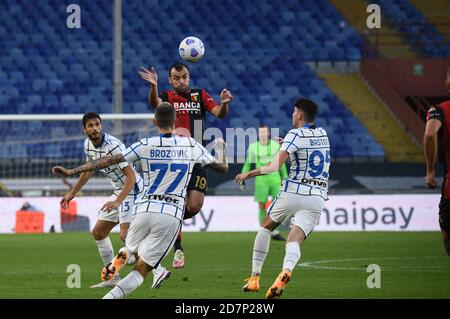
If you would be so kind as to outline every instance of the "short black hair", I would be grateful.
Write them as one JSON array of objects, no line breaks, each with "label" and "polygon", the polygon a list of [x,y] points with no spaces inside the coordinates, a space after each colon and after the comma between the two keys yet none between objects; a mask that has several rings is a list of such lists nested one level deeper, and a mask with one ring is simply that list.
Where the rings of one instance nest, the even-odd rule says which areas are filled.
[{"label": "short black hair", "polygon": [[269,128],[269,126],[267,124],[261,123],[259,127],[260,128]]},{"label": "short black hair", "polygon": [[174,107],[169,103],[167,102],[163,102],[162,105],[158,106],[156,109],[154,114],[156,123],[159,128],[163,128],[164,129],[168,128],[172,128],[175,122],[175,120],[176,116]]},{"label": "short black hair", "polygon": [[101,124],[102,121],[101,118],[99,114],[95,112],[88,112],[84,114],[82,119],[83,127],[87,127],[86,126],[88,120],[98,118]]},{"label": "short black hair", "polygon": [[306,120],[308,122],[313,122],[315,119],[317,115],[318,110],[318,106],[313,102],[312,101],[307,99],[300,98],[296,101],[295,106],[305,114]]},{"label": "short black hair", "polygon": [[174,69],[178,71],[182,71],[183,68],[186,68],[188,71],[189,73],[189,69],[187,65],[183,63],[178,63],[180,62],[172,64],[169,68],[169,73],[168,71],[169,78],[171,77],[171,73],[172,69]]}]

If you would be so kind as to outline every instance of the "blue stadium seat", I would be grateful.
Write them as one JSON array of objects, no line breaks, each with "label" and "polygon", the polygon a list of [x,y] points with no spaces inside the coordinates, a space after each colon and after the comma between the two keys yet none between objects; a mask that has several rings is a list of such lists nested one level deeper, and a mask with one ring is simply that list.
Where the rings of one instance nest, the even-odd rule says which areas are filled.
[{"label": "blue stadium seat", "polygon": [[[156,67],[160,78],[160,90],[168,88],[167,67],[180,59],[178,53],[178,44],[186,35],[196,35],[205,42],[206,54],[202,61],[191,65],[192,86],[206,88],[219,103],[219,92],[226,87],[234,93],[234,99],[228,119],[218,120],[207,114],[207,124],[222,128],[258,126],[262,121],[286,131],[290,127],[292,108],[297,97],[309,97],[319,104],[319,121],[336,141],[336,156],[359,156],[351,145],[356,142],[350,137],[353,131],[369,136],[369,144],[377,145],[375,141],[330,90],[304,62],[326,60],[324,61],[360,60],[362,38],[350,25],[336,28],[343,19],[328,0],[305,1],[285,0],[281,5],[274,0],[262,0],[256,6],[251,2],[226,0],[219,2],[192,0],[180,12],[178,3],[169,1],[145,0],[124,2],[123,19],[123,82],[124,112],[148,113],[147,96],[149,86],[138,77],[137,71],[141,65]],[[113,71],[112,6],[110,0],[83,1],[83,15],[96,19],[82,19],[83,29],[71,31],[57,26],[65,24],[64,15],[59,15],[54,8],[65,8],[59,0],[36,2],[37,10],[25,0],[1,0],[0,7],[2,17],[0,51],[0,111],[4,113],[81,113],[89,109],[109,114],[112,110]],[[49,148],[38,145],[27,145],[17,152],[33,157],[72,157],[80,155],[78,142],[70,143]],[[65,133],[53,127],[50,129],[33,125],[29,131],[36,135],[54,137],[79,133],[79,128],[66,127]],[[142,19],[141,12],[159,12],[159,19]],[[378,145],[367,149],[364,154],[383,154],[382,148]],[[338,139],[339,132],[350,138]],[[203,19],[191,18],[200,15]],[[431,53],[437,54],[445,49]]]},{"label": "blue stadium seat", "polygon": [[[445,50],[445,45],[441,46],[435,43],[439,43],[445,44],[446,40],[436,29],[417,9],[409,0],[376,0],[371,2],[380,5],[382,12],[384,12],[387,19],[393,21],[399,31],[408,32],[407,40],[409,41],[413,48],[415,48],[421,53],[429,57],[450,57],[450,52]],[[427,43],[433,43],[433,45],[427,45]]]}]

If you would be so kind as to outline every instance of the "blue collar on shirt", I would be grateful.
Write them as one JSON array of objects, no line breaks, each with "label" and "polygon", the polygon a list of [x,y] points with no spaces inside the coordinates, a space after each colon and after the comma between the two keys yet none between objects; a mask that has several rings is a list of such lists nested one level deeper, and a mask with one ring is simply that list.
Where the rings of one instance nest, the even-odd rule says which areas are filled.
[{"label": "blue collar on shirt", "polygon": [[173,136],[173,133],[163,133],[165,134],[161,134],[158,136],[162,137],[169,138]]},{"label": "blue collar on shirt", "polygon": [[303,128],[307,128],[314,129],[315,127],[314,123],[308,124],[310,123],[308,123],[304,125]]}]

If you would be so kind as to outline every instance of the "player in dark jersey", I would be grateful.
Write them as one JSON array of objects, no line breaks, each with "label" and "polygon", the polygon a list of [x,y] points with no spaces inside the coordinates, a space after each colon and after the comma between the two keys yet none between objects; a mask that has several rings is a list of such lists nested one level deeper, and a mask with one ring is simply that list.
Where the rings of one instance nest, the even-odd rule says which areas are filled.
[{"label": "player in dark jersey", "polygon": [[[430,188],[436,188],[437,184],[435,177],[435,168],[438,152],[438,133],[443,138],[445,165],[445,173],[442,188],[442,195],[439,206],[439,222],[444,243],[445,249],[450,258],[450,240],[449,236],[450,232],[450,99],[430,108],[427,115],[427,120],[423,143],[427,169],[425,180],[426,185]],[[447,71],[447,79],[445,83],[446,87],[450,92],[450,66]]]},{"label": "player in dark jersey", "polygon": [[[228,106],[233,98],[232,94],[225,87],[220,94],[220,104],[216,103],[206,90],[190,88],[189,84],[190,80],[189,70],[187,65],[180,63],[175,63],[169,69],[169,79],[172,89],[158,93],[158,76],[154,68],[148,70],[144,67],[138,72],[142,79],[150,83],[149,104],[154,108],[160,105],[164,102],[168,102],[174,106],[176,113],[176,135],[191,136],[198,142],[204,145],[203,137],[205,116],[207,111],[218,118],[224,118],[228,112]],[[192,176],[187,189],[188,193],[186,205],[185,219],[191,218],[200,211],[203,205],[205,195],[207,187],[207,178],[205,169],[199,165],[195,165]],[[184,258],[183,249],[181,243],[181,232],[174,245],[175,255],[173,265],[176,269],[184,267]]]}]

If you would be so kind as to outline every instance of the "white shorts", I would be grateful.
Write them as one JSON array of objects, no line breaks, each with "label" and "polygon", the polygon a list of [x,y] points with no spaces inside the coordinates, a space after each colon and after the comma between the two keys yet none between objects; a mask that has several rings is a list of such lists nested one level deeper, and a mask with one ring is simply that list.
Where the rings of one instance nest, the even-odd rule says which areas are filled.
[{"label": "white shorts", "polygon": [[268,213],[269,217],[274,221],[283,225],[290,226],[291,223],[301,228],[307,237],[311,233],[319,222],[321,213],[324,205],[324,199],[319,196],[304,195],[289,193],[281,191],[270,207]]},{"label": "white shorts", "polygon": [[[100,210],[98,213],[98,220],[110,221],[110,222],[122,224],[125,223],[130,223],[131,221],[134,209],[134,196],[127,196],[120,206],[116,209],[112,210],[109,212]],[[114,194],[110,196],[110,201],[114,201],[118,196]]]},{"label": "white shorts", "polygon": [[146,264],[154,268],[156,268],[169,251],[171,250],[177,237],[181,224],[181,220],[173,216],[164,213],[142,212],[134,215],[126,238],[126,247],[134,253],[138,254],[139,258],[143,260]]}]

